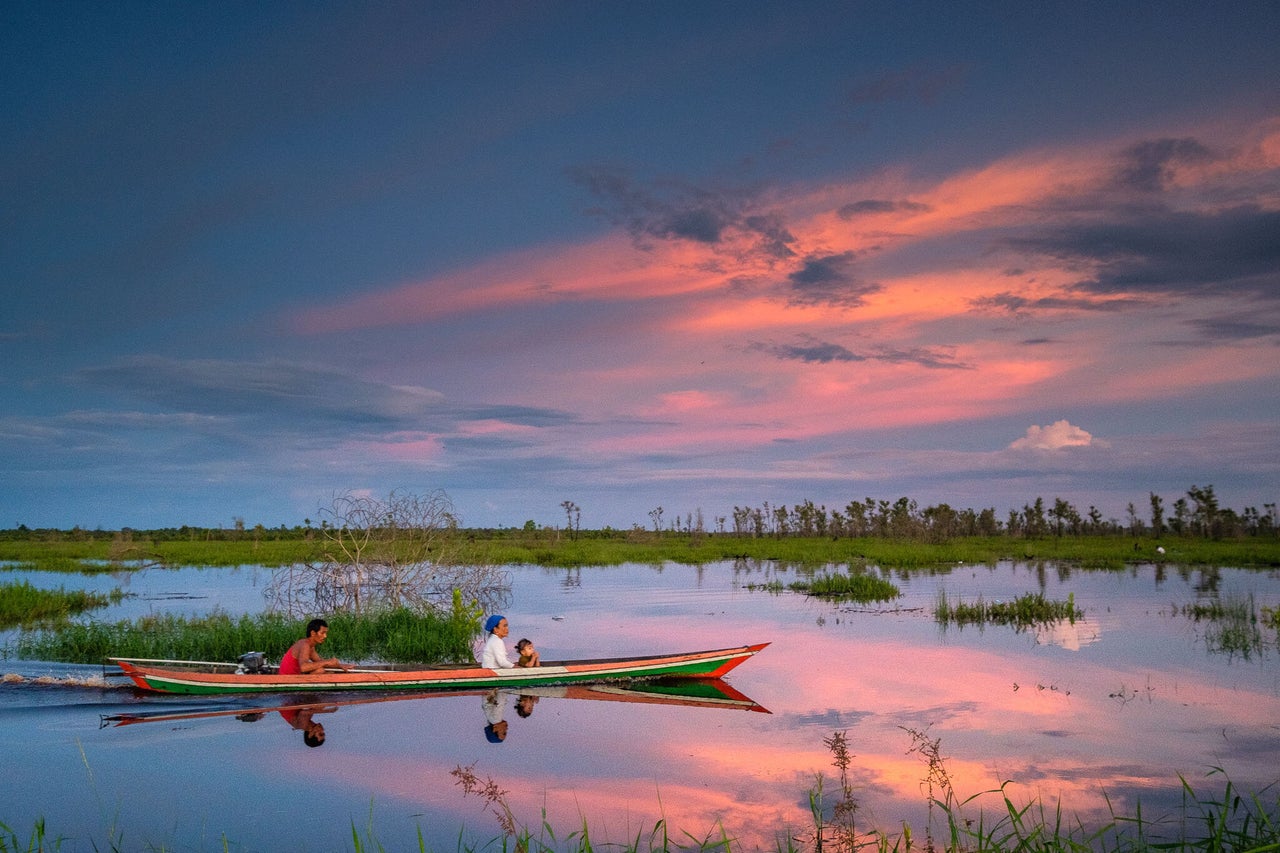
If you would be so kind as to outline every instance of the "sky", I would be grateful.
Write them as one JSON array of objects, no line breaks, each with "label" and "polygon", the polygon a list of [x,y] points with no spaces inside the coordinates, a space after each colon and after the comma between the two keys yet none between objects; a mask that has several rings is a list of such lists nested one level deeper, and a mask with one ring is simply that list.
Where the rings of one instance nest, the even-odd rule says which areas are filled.
[{"label": "sky", "polygon": [[835,510],[868,497],[1008,512],[1044,496],[1120,519],[1155,492],[1170,504],[1193,486],[1212,485],[1223,507],[1261,509],[1280,493],[1280,3],[528,2],[16,3],[0,6],[0,527],[292,526],[316,519],[338,494],[447,493],[464,527],[563,525],[572,500],[583,528],[649,526],[658,506],[668,521],[701,512],[709,529],[736,506],[819,504]]}]

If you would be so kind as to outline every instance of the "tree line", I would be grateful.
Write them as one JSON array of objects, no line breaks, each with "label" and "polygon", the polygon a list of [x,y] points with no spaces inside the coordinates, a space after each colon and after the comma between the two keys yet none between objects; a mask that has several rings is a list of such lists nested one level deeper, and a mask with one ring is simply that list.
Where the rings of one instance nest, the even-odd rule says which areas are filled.
[{"label": "tree line", "polygon": [[[1184,536],[1217,539],[1256,536],[1275,537],[1280,530],[1276,503],[1265,503],[1261,512],[1253,506],[1240,511],[1221,506],[1212,485],[1201,487],[1195,485],[1169,505],[1156,492],[1149,493],[1149,505],[1140,509],[1130,502],[1124,519],[1106,518],[1095,505],[1083,511],[1060,497],[1048,502],[1042,497],[1000,516],[994,508],[957,509],[945,503],[922,507],[915,500],[905,496],[893,501],[868,497],[834,509],[806,500],[790,507],[783,505],[735,506],[731,515],[715,517],[715,533],[754,537],[816,537],[854,538],[873,537],[940,541],[967,536],[1043,538],[1049,536]],[[678,532],[706,532],[701,510],[674,518],[667,529]],[[662,531],[663,507],[657,507],[648,514],[656,532]]]},{"label": "tree line", "polygon": [[[719,534],[758,538],[769,537],[895,538],[940,541],[966,536],[1042,538],[1053,536],[1174,536],[1219,539],[1280,536],[1280,519],[1274,502],[1237,511],[1220,505],[1213,486],[1193,486],[1171,503],[1152,491],[1144,507],[1129,502],[1124,519],[1107,518],[1093,505],[1082,511],[1068,501],[1057,497],[1050,502],[1041,497],[1001,516],[994,507],[957,509],[946,503],[921,507],[916,500],[904,496],[892,501],[868,497],[831,509],[807,499],[790,507],[766,501],[757,506],[734,506],[731,514],[714,516],[710,528],[702,510],[669,516],[661,505],[647,512],[653,533]],[[260,524],[250,527],[238,516],[228,529],[187,526],[142,530],[33,529],[21,524],[0,532],[0,541],[43,540],[94,540],[139,537],[154,540],[256,541],[326,538],[333,525],[326,517],[317,525],[307,518],[302,525],[267,528]],[[560,504],[566,515],[565,531],[572,536],[610,537],[628,532],[607,527],[596,531],[581,530],[581,506],[567,499]],[[444,528],[482,536],[493,531],[463,527],[450,511],[441,523]],[[532,519],[521,528],[527,532],[538,530]],[[631,533],[649,530],[645,525],[634,524]]]}]

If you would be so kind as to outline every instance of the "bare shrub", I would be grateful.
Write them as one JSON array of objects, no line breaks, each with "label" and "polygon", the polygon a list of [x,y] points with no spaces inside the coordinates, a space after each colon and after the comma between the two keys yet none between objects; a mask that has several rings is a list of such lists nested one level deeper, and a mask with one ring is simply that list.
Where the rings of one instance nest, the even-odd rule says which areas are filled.
[{"label": "bare shrub", "polygon": [[273,608],[297,615],[340,612],[359,613],[390,607],[447,612],[452,608],[456,589],[464,601],[476,603],[491,611],[505,603],[510,591],[510,574],[494,566],[461,563],[458,559],[458,522],[452,503],[443,490],[423,495],[393,492],[385,499],[346,492],[335,497],[329,507],[320,508],[321,532],[325,544],[321,560],[277,570],[268,588],[267,598]]}]

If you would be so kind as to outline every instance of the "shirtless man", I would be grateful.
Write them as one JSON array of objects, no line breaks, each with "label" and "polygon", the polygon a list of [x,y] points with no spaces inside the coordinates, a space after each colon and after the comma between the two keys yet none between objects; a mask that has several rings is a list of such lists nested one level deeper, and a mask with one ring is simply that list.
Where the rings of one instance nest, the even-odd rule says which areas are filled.
[{"label": "shirtless man", "polygon": [[321,658],[315,648],[326,640],[329,627],[324,619],[312,619],[307,626],[306,637],[295,642],[281,659],[279,674],[304,674],[318,672],[328,668],[337,668],[345,671],[350,670],[351,666],[340,662],[337,658]]}]

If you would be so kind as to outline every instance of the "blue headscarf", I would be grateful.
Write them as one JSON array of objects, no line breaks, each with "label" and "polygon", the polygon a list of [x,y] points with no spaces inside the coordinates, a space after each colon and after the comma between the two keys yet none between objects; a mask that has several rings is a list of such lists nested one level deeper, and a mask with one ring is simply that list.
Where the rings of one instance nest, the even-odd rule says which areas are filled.
[{"label": "blue headscarf", "polygon": [[492,633],[505,617],[499,614],[491,614],[486,620],[484,624],[484,629],[486,633]]}]

